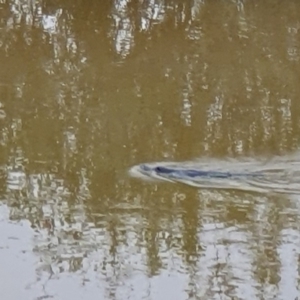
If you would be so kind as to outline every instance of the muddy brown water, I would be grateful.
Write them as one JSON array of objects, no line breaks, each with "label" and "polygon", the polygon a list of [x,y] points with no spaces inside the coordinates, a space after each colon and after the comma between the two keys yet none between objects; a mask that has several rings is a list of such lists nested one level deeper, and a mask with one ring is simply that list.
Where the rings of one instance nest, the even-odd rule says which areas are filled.
[{"label": "muddy brown water", "polygon": [[[263,157],[270,162],[274,156],[284,159],[299,151],[300,139],[300,64],[300,2],[272,0],[129,1],[60,1],[2,0],[0,4],[0,280],[1,300],[29,299],[92,299],[299,299],[300,213],[300,194],[258,193],[221,189],[208,189],[167,182],[146,182],[129,176],[128,171],[132,166],[147,162],[168,161],[188,161],[206,157],[215,161]],[[286,185],[297,182],[294,176],[286,180]]]}]

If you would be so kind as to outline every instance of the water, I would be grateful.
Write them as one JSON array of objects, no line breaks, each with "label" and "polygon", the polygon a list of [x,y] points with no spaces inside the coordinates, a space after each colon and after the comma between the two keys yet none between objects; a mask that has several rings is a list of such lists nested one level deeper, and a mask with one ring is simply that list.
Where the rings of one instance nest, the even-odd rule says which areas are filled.
[{"label": "water", "polygon": [[[300,252],[298,156],[300,138],[299,33],[300,4],[296,1],[265,0],[133,1],[81,1],[1,0],[0,5],[0,279],[1,300],[26,299],[76,300],[81,299],[173,299],[299,299],[299,256]],[[171,163],[185,167],[187,162],[208,170],[235,171],[258,171],[269,174],[264,178],[232,180],[209,178],[207,182],[186,180],[182,185],[176,177],[173,183],[158,180],[149,182],[132,177],[128,172],[132,167],[151,162]]]}]

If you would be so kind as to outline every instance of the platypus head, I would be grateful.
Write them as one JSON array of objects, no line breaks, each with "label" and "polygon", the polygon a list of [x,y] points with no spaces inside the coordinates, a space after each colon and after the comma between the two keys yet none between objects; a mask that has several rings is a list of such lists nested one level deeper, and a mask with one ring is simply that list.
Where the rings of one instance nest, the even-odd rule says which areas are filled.
[{"label": "platypus head", "polygon": [[155,163],[147,163],[143,164],[137,165],[130,169],[130,175],[134,177],[137,177],[150,180],[165,180],[172,181],[171,179],[176,171],[175,169],[161,164]]}]

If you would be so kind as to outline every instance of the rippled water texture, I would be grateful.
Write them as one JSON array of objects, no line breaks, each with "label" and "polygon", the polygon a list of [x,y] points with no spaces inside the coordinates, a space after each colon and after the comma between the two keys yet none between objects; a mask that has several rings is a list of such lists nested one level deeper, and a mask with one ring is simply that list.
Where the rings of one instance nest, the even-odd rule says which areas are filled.
[{"label": "rippled water texture", "polygon": [[260,299],[299,299],[300,215],[299,174],[300,117],[299,86],[300,54],[300,2],[273,0],[105,0],[76,1],[72,0],[0,0],[0,300],[50,300],[109,299],[113,300]]}]

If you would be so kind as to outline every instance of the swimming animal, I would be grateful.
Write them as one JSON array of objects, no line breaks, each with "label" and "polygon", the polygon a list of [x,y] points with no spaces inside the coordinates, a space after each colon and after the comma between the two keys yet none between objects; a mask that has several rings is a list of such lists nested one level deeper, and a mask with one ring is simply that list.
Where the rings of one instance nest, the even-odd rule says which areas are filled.
[{"label": "swimming animal", "polygon": [[227,160],[225,161],[209,160],[185,162],[167,162],[143,163],[135,166],[130,169],[131,176],[149,180],[169,181],[175,183],[177,182],[200,188],[231,189],[260,192],[274,192],[296,194],[300,194],[300,160],[288,160],[280,157],[280,159],[266,162],[251,159],[247,160]]},{"label": "swimming animal", "polygon": [[150,176],[163,177],[171,179],[179,178],[194,179],[198,177],[203,178],[223,178],[252,177],[263,176],[263,174],[258,172],[243,172],[245,173],[237,172],[221,171],[205,170],[188,168],[178,167],[174,167],[170,166],[170,167],[158,165],[159,166],[152,166],[148,164],[140,164],[139,167],[141,172],[145,175]]}]

